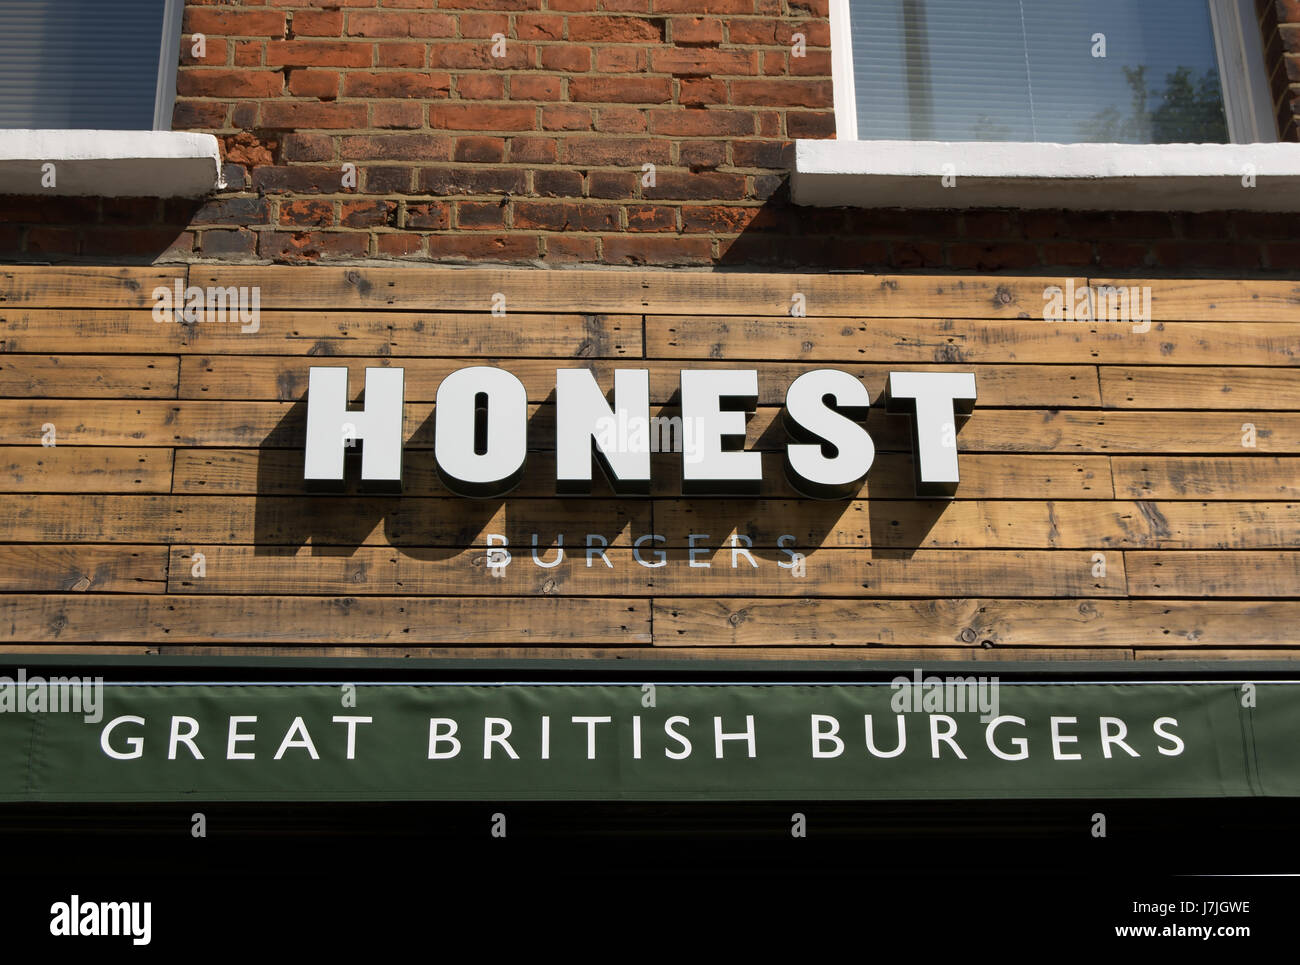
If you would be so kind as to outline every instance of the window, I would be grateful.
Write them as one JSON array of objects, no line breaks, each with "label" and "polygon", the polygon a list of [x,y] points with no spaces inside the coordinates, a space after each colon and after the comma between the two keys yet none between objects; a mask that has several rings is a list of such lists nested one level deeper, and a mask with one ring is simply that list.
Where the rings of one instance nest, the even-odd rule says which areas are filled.
[{"label": "window", "polygon": [[1278,140],[1252,0],[831,0],[837,127],[841,139],[873,140],[1152,143],[1248,143]]},{"label": "window", "polygon": [[0,5],[0,129],[170,130],[174,98],[183,0],[1,0]]}]

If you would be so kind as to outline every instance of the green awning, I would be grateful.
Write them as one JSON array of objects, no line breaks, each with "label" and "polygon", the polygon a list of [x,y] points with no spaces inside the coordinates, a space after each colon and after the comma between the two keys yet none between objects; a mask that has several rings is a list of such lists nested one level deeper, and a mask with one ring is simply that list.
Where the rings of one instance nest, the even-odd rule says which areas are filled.
[{"label": "green awning", "polygon": [[659,801],[1300,796],[1300,682],[1078,682],[990,681],[971,678],[936,688],[934,682],[810,683],[356,683],[108,683],[99,707],[63,704],[62,712],[51,711],[52,689],[35,709],[32,680],[23,694],[0,678],[0,801],[100,801],[628,800]]}]

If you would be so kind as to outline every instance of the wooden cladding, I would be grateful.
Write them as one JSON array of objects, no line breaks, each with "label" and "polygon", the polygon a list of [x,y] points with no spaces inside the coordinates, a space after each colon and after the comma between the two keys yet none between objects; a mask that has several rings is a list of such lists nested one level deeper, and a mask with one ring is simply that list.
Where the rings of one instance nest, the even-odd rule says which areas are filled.
[{"label": "wooden cladding", "polygon": [[[399,655],[872,657],[882,659],[1300,657],[1300,282],[1241,280],[1141,280],[402,268],[194,267],[184,268],[0,268],[0,648],[7,650]],[[656,454],[650,498],[619,498],[600,480],[589,498],[554,494],[554,369],[582,365],[608,387],[617,366],[648,368],[654,414],[674,415],[680,368],[756,368],[760,393],[747,444],[763,453],[764,485],[756,498],[681,497],[679,454]],[[856,499],[828,502],[800,498],[782,478],[784,390],[797,375],[821,365],[846,370],[866,383],[875,405],[890,369],[974,371],[980,399],[958,429],[961,484],[953,501],[915,498],[909,420],[874,407],[866,423],[879,454]],[[401,365],[407,374],[405,495],[307,494],[301,480],[307,370],[312,364],[348,365],[355,395],[365,366]],[[440,484],[432,459],[433,399],[444,376],[468,364],[502,365],[522,380],[530,403],[528,467],[519,488],[502,500],[457,499]],[[1151,286],[1151,323],[1043,321],[1044,289],[1065,286]],[[156,321],[153,290],[256,287],[261,308],[255,329],[204,314],[196,322]],[[488,567],[490,537],[507,539],[510,566]]]}]

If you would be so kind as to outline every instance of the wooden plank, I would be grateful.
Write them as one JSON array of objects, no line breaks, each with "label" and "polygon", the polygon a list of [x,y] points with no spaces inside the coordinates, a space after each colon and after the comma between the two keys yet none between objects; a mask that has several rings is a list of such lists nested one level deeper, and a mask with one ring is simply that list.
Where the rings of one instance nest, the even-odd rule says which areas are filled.
[{"label": "wooden plank", "polygon": [[[435,647],[207,646],[161,646],[155,649],[158,654],[206,657],[217,656],[247,658],[251,656],[298,657],[436,659],[491,659],[525,663],[536,660],[579,659],[598,661],[621,660],[749,660],[863,662],[863,670],[878,661],[924,661],[926,665],[942,661],[999,661],[1132,660],[1132,650],[1086,648],[1029,650],[1014,648],[972,649],[946,648],[811,647],[805,648],[755,647],[738,648],[608,647]],[[98,653],[100,648],[80,650],[69,646],[68,651]],[[27,652],[21,646],[12,651]]]},{"label": "wooden plank", "polygon": [[991,321],[902,317],[866,321],[825,318],[783,318],[712,316],[684,319],[671,315],[646,316],[646,356],[656,358],[887,362],[896,368],[916,363],[972,364],[977,363],[1073,363],[1222,365],[1226,359],[1237,365],[1300,366],[1300,323],[1246,323],[1158,322],[1145,334],[1134,334],[1129,325],[1110,323],[1054,323],[1031,318]]},{"label": "wooden plank", "polygon": [[529,546],[535,532],[540,546],[549,546],[559,533],[577,553],[595,535],[613,546],[629,546],[634,536],[651,531],[651,502],[580,499],[476,500],[443,498],[326,496],[309,501],[291,497],[248,497],[172,495],[95,495],[16,495],[0,501],[0,530],[8,541],[40,543],[95,542],[215,542],[250,545],[333,546],[374,545],[424,548],[486,546],[488,533],[506,537],[512,546]]},{"label": "wooden plank", "polygon": [[166,585],[167,550],[162,546],[103,545],[0,545],[0,587],[6,592],[112,592],[163,593]]},{"label": "wooden plank", "polygon": [[[1110,499],[1112,495],[1108,458],[1103,456],[997,455],[968,454],[961,456],[959,498],[1040,499]],[[220,449],[180,449],[176,451],[175,493],[196,493],[304,495],[301,454],[288,450]],[[915,498],[915,486],[910,454],[879,453],[858,496],[872,499]],[[407,452],[404,463],[404,492],[414,495],[448,495],[437,475],[431,450]],[[555,466],[553,453],[535,453],[528,456],[528,471],[511,497],[543,497],[555,495]],[[652,496],[680,496],[680,456],[673,454],[652,455]],[[763,477],[760,495],[791,498],[797,495],[785,480],[781,453],[763,453]],[[602,476],[597,472],[591,495],[601,497],[614,495]],[[357,479],[350,477],[345,491],[357,492]]]},{"label": "wooden plank", "polygon": [[[278,400],[291,401],[305,397],[310,366],[321,365],[348,367],[351,379],[361,382],[365,367],[400,365],[404,370],[406,401],[433,401],[441,381],[451,372],[471,363],[506,368],[524,384],[530,402],[544,402],[555,390],[557,369],[579,367],[591,370],[603,388],[612,388],[615,369],[644,368],[650,372],[651,403],[658,405],[669,403],[679,390],[681,368],[694,366],[720,369],[757,368],[760,405],[783,405],[789,384],[810,370],[807,365],[779,362],[747,363],[737,362],[627,361],[574,364],[561,359],[449,359],[297,358],[270,356],[187,356],[180,361],[180,399]],[[1094,366],[977,365],[969,368],[976,376],[981,406],[1096,407],[1102,404]],[[836,366],[864,382],[875,405],[881,403],[889,366],[852,364]],[[910,371],[951,371],[951,365],[912,365]]]},{"label": "wooden plank", "polygon": [[995,655],[1007,647],[1034,648],[1090,647],[1100,649],[1151,646],[1195,652],[1201,646],[1265,646],[1294,643],[1293,628],[1300,619],[1300,601],[1122,600],[929,599],[925,600],[760,599],[727,597],[717,599],[657,598],[652,602],[656,643],[689,646],[829,646],[970,647],[972,654]]},{"label": "wooden plank", "polygon": [[[1163,596],[1293,598],[1300,596],[1300,552],[1290,551],[1137,551],[1124,553],[1129,576],[1128,590],[1131,596]],[[1294,621],[1286,626],[1294,639],[1295,625]]]},{"label": "wooden plank", "polygon": [[0,447],[0,492],[67,493],[167,492],[171,488],[172,470],[172,450],[151,448],[90,448],[60,445],[53,447],[26,445]]},{"label": "wooden plank", "polygon": [[54,397],[73,398],[176,398],[179,378],[179,358],[172,356],[100,356],[66,355],[54,356],[0,355],[0,395],[24,398]]},{"label": "wooden plank", "polygon": [[1232,503],[1064,501],[876,501],[826,502],[806,500],[659,500],[654,507],[655,531],[667,537],[668,545],[687,546],[689,534],[707,534],[698,544],[726,543],[737,533],[759,548],[786,545],[840,547],[1009,549],[1074,548],[1194,548],[1227,549],[1300,547],[1300,504],[1251,502]]},{"label": "wooden plank", "polygon": [[193,265],[189,283],[202,287],[259,287],[263,309],[313,308],[326,310],[397,309],[456,311],[490,311],[495,296],[504,296],[505,311],[653,313],[686,315],[729,312],[789,316],[801,293],[807,314],[860,317],[911,315],[934,317],[1042,317],[1045,287],[1068,283],[1064,278],[1015,278],[1004,276],[946,276],[585,270],[548,271],[482,268],[467,269],[406,266],[399,268]]},{"label": "wooden plank", "polygon": [[159,286],[172,288],[177,278],[184,280],[188,272],[187,266],[159,267],[13,266],[1,266],[0,271],[0,305],[9,306],[76,308],[153,308],[153,291]]},{"label": "wooden plank", "polygon": [[590,314],[516,314],[497,318],[488,313],[386,313],[260,312],[257,331],[242,331],[238,324],[202,319],[196,323],[157,322],[149,311],[91,310],[74,312],[0,307],[0,352],[57,353],[140,353],[275,355],[322,357],[345,356],[377,358],[392,356],[541,356],[551,358],[640,357],[642,345],[641,316]]},{"label": "wooden plank", "polygon": [[42,594],[0,596],[0,640],[48,643],[145,643],[328,644],[332,647],[438,644],[477,644],[510,643],[523,646],[550,644],[650,643],[649,603],[643,600],[617,599],[412,596],[387,597],[134,595],[90,596]]},{"label": "wooden plank", "polygon": [[[618,596],[686,595],[829,596],[1004,595],[1054,597],[1121,596],[1124,588],[1123,561],[1118,552],[1109,559],[1105,575],[1093,577],[1093,554],[1088,551],[823,550],[807,553],[803,578],[778,565],[781,559],[729,560],[727,550],[706,550],[692,568],[683,549],[664,549],[665,566],[656,568],[636,562],[630,550],[610,548],[606,559],[587,566],[579,555],[542,552],[539,558],[555,565],[546,569],[518,552],[509,566],[491,569],[487,551],[476,549],[415,555],[382,547],[362,547],[342,552],[302,549],[273,552],[264,547],[202,545],[171,547],[170,592],[265,594],[422,594],[505,596],[539,595]],[[204,576],[192,576],[192,553],[204,553]],[[655,544],[646,542],[641,551],[647,565],[656,562]]]},{"label": "wooden plank", "polygon": [[1104,407],[1126,409],[1211,409],[1300,410],[1300,370],[1245,367],[1202,368],[1174,367],[1103,367],[1099,370]]},{"label": "wooden plank", "polygon": [[1151,287],[1151,318],[1161,320],[1214,320],[1231,321],[1292,322],[1300,320],[1300,283],[1291,280],[1237,279],[1116,279],[1095,278],[1087,280],[1092,287]]},{"label": "wooden plank", "polygon": [[1177,457],[1117,457],[1111,459],[1116,496],[1149,499],[1292,499],[1300,497],[1300,459],[1292,458],[1246,456],[1217,458]]},{"label": "wooden plank", "polygon": [[[1256,453],[1300,453],[1300,413],[1230,412],[1203,413],[1126,411],[1000,409],[978,408],[958,425],[957,444],[961,452],[1078,453],[1140,452],[1161,453],[1242,453],[1243,426],[1255,425]],[[306,403],[137,400],[104,400],[89,409],[81,402],[62,400],[0,400],[0,444],[39,443],[45,423],[55,424],[58,440],[76,445],[258,447],[300,449],[305,439]],[[910,418],[876,408],[870,410],[865,425],[878,451],[908,452],[912,449]],[[761,406],[748,422],[747,449],[784,450],[788,439],[778,406]],[[433,404],[409,402],[405,407],[405,445],[409,450],[433,447]],[[551,451],[554,446],[554,405],[529,406],[528,446],[531,450]],[[653,417],[673,418],[681,411],[674,407],[651,408]]]}]

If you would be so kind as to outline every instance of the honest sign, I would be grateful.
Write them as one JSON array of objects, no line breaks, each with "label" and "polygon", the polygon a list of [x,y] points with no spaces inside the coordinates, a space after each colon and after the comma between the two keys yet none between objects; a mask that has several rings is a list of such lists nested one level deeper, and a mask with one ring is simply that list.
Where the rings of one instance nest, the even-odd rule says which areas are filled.
[{"label": "honest sign", "polygon": [[[650,488],[651,454],[667,432],[682,453],[682,483],[685,494],[754,494],[762,479],[761,453],[743,450],[747,421],[758,405],[758,372],[751,369],[682,369],[680,375],[681,415],[670,420],[651,416],[648,369],[618,369],[608,396],[588,369],[559,369],[556,373],[556,488],[558,493],[590,493],[596,462],[617,494],[647,494]],[[519,379],[502,368],[472,365],[451,373],[436,390],[434,455],[441,480],[452,492],[469,497],[495,497],[509,492],[523,476],[527,452],[528,395]],[[336,488],[344,482],[346,453],[361,442],[361,482],[379,490],[400,491],[402,474],[404,369],[366,368],[364,409],[349,409],[348,370],[342,367],[310,368],[304,480],[310,488]],[[869,392],[859,379],[841,370],[819,369],[798,376],[787,389],[782,417],[791,440],[784,451],[787,478],[798,491],[814,498],[846,498],[857,492],[872,464],[876,448],[863,425],[869,405]],[[887,410],[911,415],[917,492],[920,496],[951,496],[959,483],[955,416],[969,413],[977,397],[974,373],[892,372],[888,377],[885,394]]]}]

